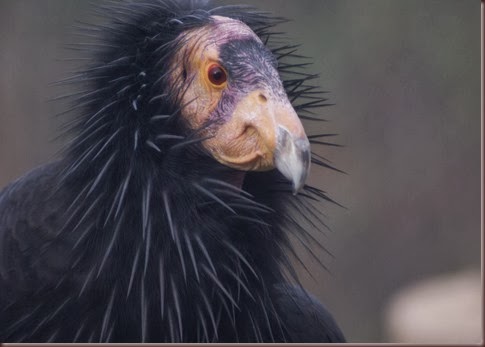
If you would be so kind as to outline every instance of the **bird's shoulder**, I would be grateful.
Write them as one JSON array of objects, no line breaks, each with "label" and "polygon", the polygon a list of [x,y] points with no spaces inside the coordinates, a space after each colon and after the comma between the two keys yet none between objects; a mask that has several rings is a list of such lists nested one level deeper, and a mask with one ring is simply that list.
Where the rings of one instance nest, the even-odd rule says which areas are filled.
[{"label": "bird's shoulder", "polygon": [[8,283],[23,283],[27,286],[27,282],[37,275],[36,266],[43,266],[43,261],[48,261],[52,267],[60,266],[59,259],[47,259],[42,251],[44,247],[56,238],[56,234],[60,227],[60,216],[66,208],[66,202],[61,189],[57,191],[58,185],[57,179],[59,170],[59,163],[55,162],[37,168],[29,172],[8,185],[0,193],[0,279]]},{"label": "bird's shoulder", "polygon": [[0,191],[0,232],[4,234],[13,227],[20,227],[20,224],[25,223],[27,227],[35,228],[45,224],[52,215],[58,213],[61,206],[64,202],[58,197],[62,196],[62,189],[57,189],[59,188],[57,180],[59,169],[59,162],[54,162],[36,168],[12,182]]},{"label": "bird's shoulder", "polygon": [[300,287],[283,284],[279,284],[274,286],[276,302],[276,308],[290,340],[295,342],[316,343],[324,343],[328,342],[337,343],[345,342],[344,336],[332,315],[315,297]]}]

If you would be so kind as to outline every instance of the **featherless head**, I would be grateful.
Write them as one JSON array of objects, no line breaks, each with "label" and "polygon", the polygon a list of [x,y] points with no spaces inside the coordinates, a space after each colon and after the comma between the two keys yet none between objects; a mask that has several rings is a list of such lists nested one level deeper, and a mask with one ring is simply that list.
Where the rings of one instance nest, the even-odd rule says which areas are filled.
[{"label": "featherless head", "polygon": [[[311,159],[310,144],[296,112],[321,105],[324,100],[315,95],[315,91],[305,83],[317,76],[295,71],[293,77],[282,82],[280,74],[289,73],[305,64],[284,64],[283,60],[294,55],[292,46],[270,47],[272,33],[268,30],[283,20],[247,7],[237,6],[213,7],[206,1],[166,1],[135,2],[107,5],[107,9],[101,9],[104,17],[108,12],[111,25],[94,28],[90,26],[84,30],[97,35],[98,41],[90,46],[90,55],[96,49],[94,63],[76,79],[89,84],[89,91],[77,99],[79,107],[85,108],[84,116],[76,119],[74,129],[78,134],[70,150],[76,158],[82,157],[94,143],[88,137],[110,139],[99,146],[106,152],[98,156],[109,160],[109,148],[125,148],[121,154],[128,162],[134,153],[154,163],[164,161],[175,152],[195,150],[227,167],[240,172],[278,170],[291,182],[295,193],[303,187],[309,171]],[[311,100],[296,106],[296,100],[307,98]],[[97,148],[90,156],[101,153]]]},{"label": "featherless head", "polygon": [[[110,1],[97,10],[104,24],[82,26],[82,33],[87,40],[76,47],[85,49],[90,61],[80,72],[60,83],[73,83],[82,89],[71,96],[76,115],[68,125],[72,139],[62,159],[41,172],[39,190],[31,192],[29,184],[23,188],[49,202],[35,204],[35,221],[44,218],[47,227],[32,229],[35,240],[53,240],[35,250],[35,265],[26,267],[26,277],[45,263],[53,263],[52,270],[28,287],[36,289],[26,302],[36,302],[24,313],[15,305],[5,310],[9,328],[5,334],[19,341],[77,341],[237,342],[300,341],[290,335],[294,323],[285,323],[278,292],[273,285],[299,280],[290,260],[291,255],[305,267],[291,241],[299,242],[313,259],[326,267],[312,250],[313,244],[328,252],[314,235],[326,228],[318,202],[332,200],[321,190],[305,184],[311,162],[332,169],[324,157],[310,152],[310,144],[335,145],[324,140],[334,134],[306,135],[300,120],[321,120],[311,111],[326,105],[322,93],[310,83],[317,75],[306,73],[304,58],[296,54],[297,46],[280,44],[272,28],[284,20],[245,6],[216,6],[205,0]],[[22,232],[15,230],[13,251]],[[44,217],[36,210],[49,212]],[[61,293],[70,293],[65,300]]]}]

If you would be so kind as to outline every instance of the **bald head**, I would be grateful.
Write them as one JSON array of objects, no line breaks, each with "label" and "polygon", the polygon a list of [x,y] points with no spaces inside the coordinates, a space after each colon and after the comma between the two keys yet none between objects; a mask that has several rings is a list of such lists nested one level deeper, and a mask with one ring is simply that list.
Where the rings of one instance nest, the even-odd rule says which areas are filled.
[{"label": "bald head", "polygon": [[[277,70],[277,62],[272,53],[249,27],[240,21],[220,16],[212,16],[210,22],[202,27],[188,30],[180,35],[178,49],[171,63],[172,78],[170,82],[173,88],[179,91],[177,103],[185,106],[181,112],[188,126],[193,129],[205,128],[204,134],[211,137],[202,144],[216,160],[225,165],[242,171],[261,171],[270,170],[276,167],[299,187],[306,178],[309,164],[309,145],[302,124],[287,97]],[[282,162],[287,166],[284,170],[280,168]],[[293,177],[293,171],[298,172],[297,177]]]}]

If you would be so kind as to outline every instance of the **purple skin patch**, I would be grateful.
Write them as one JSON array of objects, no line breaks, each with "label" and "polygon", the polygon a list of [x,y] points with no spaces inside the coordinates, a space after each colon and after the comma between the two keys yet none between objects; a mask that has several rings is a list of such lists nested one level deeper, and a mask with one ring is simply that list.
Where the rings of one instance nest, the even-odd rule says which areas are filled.
[{"label": "purple skin patch", "polygon": [[214,35],[211,43],[221,46],[228,42],[238,40],[253,39],[261,43],[262,43],[258,36],[245,24],[243,22],[233,19],[225,17],[217,16],[212,16],[212,33],[217,33],[217,35]]},{"label": "purple skin patch", "polygon": [[219,46],[219,56],[222,67],[227,71],[228,77],[228,84],[222,95],[221,100],[217,107],[210,115],[209,122],[226,122],[233,113],[235,108],[239,101],[250,93],[256,90],[263,90],[267,96],[278,101],[287,102],[287,96],[285,92],[277,70],[277,62],[271,51],[258,39],[251,37],[247,37],[242,39],[230,40]]},{"label": "purple skin patch", "polygon": [[238,103],[246,96],[256,90],[260,90],[268,99],[285,104],[289,103],[277,69],[278,63],[272,52],[266,47],[260,39],[247,25],[240,21],[220,16],[213,16],[210,23],[204,27],[184,34],[178,38],[178,45],[185,48],[187,42],[192,41],[190,51],[183,51],[174,62],[174,79],[171,84],[179,87],[179,92],[175,99],[183,98],[185,103],[190,103],[200,98],[202,102],[186,106],[187,113],[193,116],[204,111],[204,103],[208,96],[198,91],[201,87],[190,88],[192,82],[198,83],[199,70],[191,71],[192,59],[204,61],[208,59],[220,64],[227,73],[227,85],[221,92],[220,101],[214,110],[203,119],[203,123],[195,121],[191,126],[203,127],[213,123],[218,124],[229,121]]}]

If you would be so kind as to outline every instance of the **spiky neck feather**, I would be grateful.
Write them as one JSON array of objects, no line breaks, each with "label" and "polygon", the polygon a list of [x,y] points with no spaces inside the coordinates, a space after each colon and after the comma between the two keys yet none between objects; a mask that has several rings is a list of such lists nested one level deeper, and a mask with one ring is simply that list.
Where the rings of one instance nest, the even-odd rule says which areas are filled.
[{"label": "spiky neck feather", "polygon": [[[76,79],[88,85],[88,91],[76,99],[76,107],[83,111],[73,122],[74,138],[66,153],[66,166],[60,177],[62,184],[74,187],[75,194],[65,213],[70,217],[63,231],[73,236],[73,270],[83,275],[77,285],[80,301],[99,300],[101,315],[87,313],[83,329],[96,332],[95,340],[154,341],[230,341],[219,331],[240,331],[239,322],[253,322],[250,335],[237,337],[237,341],[285,341],[285,334],[274,308],[266,312],[264,303],[271,303],[271,287],[273,283],[285,282],[288,273],[294,274],[287,253],[292,251],[288,236],[289,231],[307,247],[307,239],[313,237],[286,209],[292,205],[310,212],[317,220],[321,220],[307,198],[315,200],[328,199],[322,191],[308,187],[305,194],[294,199],[290,187],[277,172],[246,174],[241,189],[232,183],[242,174],[222,166],[208,156],[202,146],[199,132],[188,129],[179,115],[183,105],[176,105],[180,91],[167,90],[168,60],[182,42],[177,39],[184,30],[205,25],[213,14],[243,20],[265,43],[272,37],[268,30],[281,20],[252,10],[231,6],[214,8],[192,1],[155,1],[150,4],[131,3],[108,7],[114,18],[112,27],[88,28],[93,33],[103,29],[110,38],[101,44],[94,63]],[[306,82],[317,76],[295,71],[294,77],[283,81],[288,95],[301,113],[324,102]],[[280,62],[279,71],[286,74],[299,65],[283,64],[284,59],[292,56],[293,47],[273,48],[273,53]],[[122,330],[128,321],[140,326],[139,331]],[[309,225],[315,225],[315,218],[302,214]],[[188,325],[193,314],[198,317],[194,327]],[[86,338],[84,331],[77,331],[81,340]],[[111,283],[106,287],[99,287],[99,283]],[[242,312],[239,305],[244,302],[246,307]],[[94,317],[104,317],[100,322]]]}]

